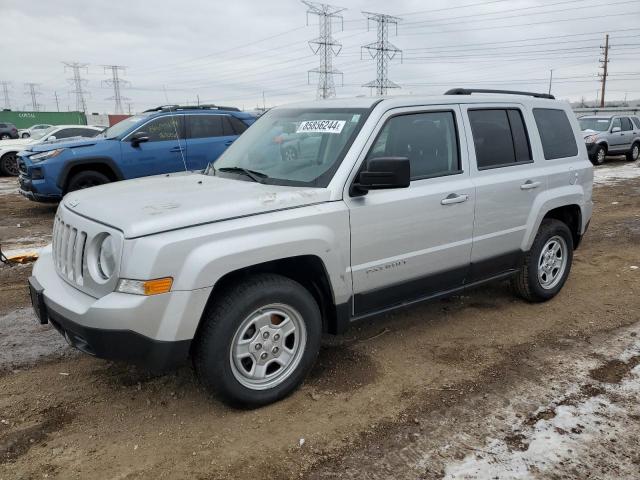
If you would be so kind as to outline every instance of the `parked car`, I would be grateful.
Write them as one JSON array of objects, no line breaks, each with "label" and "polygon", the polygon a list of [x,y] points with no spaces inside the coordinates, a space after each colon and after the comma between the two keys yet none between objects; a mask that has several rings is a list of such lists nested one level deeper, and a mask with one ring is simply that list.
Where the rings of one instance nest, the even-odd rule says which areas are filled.
[{"label": "parked car", "polygon": [[596,165],[603,164],[607,155],[625,154],[629,161],[636,161],[640,156],[640,120],[637,116],[617,115],[606,116],[600,115],[596,116],[585,116],[578,119],[587,146],[590,159]]},{"label": "parked car", "polygon": [[[197,374],[206,387],[228,402],[255,407],[280,399],[299,386],[317,358],[322,332],[343,333],[353,322],[489,282],[509,279],[516,293],[530,302],[543,302],[557,296],[569,275],[574,250],[578,247],[591,219],[593,172],[577,121],[569,105],[545,94],[515,94],[472,95],[473,90],[456,89],[438,97],[363,98],[327,100],[277,107],[266,113],[205,172],[132,180],[70,193],[59,206],[54,221],[53,244],[42,250],[29,281],[32,301],[40,323],[50,322],[75,347],[97,357],[141,362],[157,370],[192,358]],[[281,148],[263,149],[280,141],[280,132],[318,138],[314,157],[283,158]]]},{"label": "parked car", "polygon": [[27,138],[31,137],[34,133],[40,130],[45,130],[51,127],[53,125],[45,124],[37,124],[25,129],[19,129],[18,132],[20,138]]},{"label": "parked car", "polygon": [[20,193],[32,200],[43,202],[57,202],[68,192],[125,179],[182,171],[192,171],[203,170],[210,163],[216,160],[229,145],[254,122],[255,118],[234,108],[210,106],[192,107],[169,106],[157,108],[125,119],[90,140],[77,140],[54,145],[40,144],[31,146],[19,155],[20,183]]},{"label": "parked car", "polygon": [[15,139],[19,138],[18,134],[18,130],[16,128],[14,124],[5,122],[0,122],[0,140],[4,140]]},{"label": "parked car", "polygon": [[58,126],[53,126],[43,130],[34,130],[33,135],[29,138],[25,138],[0,142],[0,174],[14,176],[19,174],[17,162],[17,155],[22,151],[36,145],[43,144],[47,146],[46,148],[53,148],[56,142],[67,141],[73,138],[88,137],[92,137],[100,133],[103,129],[91,126],[75,125],[62,125]]}]

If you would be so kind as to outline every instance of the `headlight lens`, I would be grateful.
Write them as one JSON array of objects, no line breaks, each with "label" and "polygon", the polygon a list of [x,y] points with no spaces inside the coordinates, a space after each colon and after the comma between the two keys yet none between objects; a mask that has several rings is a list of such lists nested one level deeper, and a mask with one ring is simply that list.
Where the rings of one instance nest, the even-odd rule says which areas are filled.
[{"label": "headlight lens", "polygon": [[37,163],[45,160],[51,158],[55,157],[61,154],[65,149],[55,149],[53,150],[52,150],[33,155],[29,158],[32,162]]},{"label": "headlight lens", "polygon": [[116,265],[116,255],[114,241],[112,235],[106,235],[102,241],[99,248],[98,261],[98,272],[105,281],[111,278],[115,271]]},{"label": "headlight lens", "polygon": [[591,144],[596,142],[597,136],[598,135],[592,135],[585,137],[585,141],[587,144]]}]

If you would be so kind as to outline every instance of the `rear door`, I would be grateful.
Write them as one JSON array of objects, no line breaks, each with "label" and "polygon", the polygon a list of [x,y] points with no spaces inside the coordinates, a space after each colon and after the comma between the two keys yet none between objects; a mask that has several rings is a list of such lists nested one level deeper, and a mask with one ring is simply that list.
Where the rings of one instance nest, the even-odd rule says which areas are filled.
[{"label": "rear door", "polygon": [[469,267],[475,198],[473,185],[469,177],[465,139],[458,133],[463,130],[458,105],[435,107],[393,109],[383,116],[363,155],[362,162],[375,157],[409,157],[412,180],[408,188],[369,191],[366,195],[352,196],[345,191],[345,200],[350,210],[352,275],[354,294],[354,315],[360,316],[404,303],[416,301],[444,291],[455,289],[462,286]]},{"label": "rear door", "polygon": [[[184,139],[184,114],[172,114],[154,118],[146,122],[128,135],[120,142],[121,154],[121,159],[118,163],[125,178],[134,178],[186,170],[186,147]],[[146,142],[132,144],[130,137],[136,132],[145,132],[150,139]]]},{"label": "rear door", "polygon": [[471,268],[467,282],[471,283],[498,275],[515,269],[519,260],[529,215],[536,197],[546,190],[546,177],[536,165],[542,158],[535,159],[526,125],[534,123],[530,113],[520,104],[493,104],[479,106],[464,106],[466,129],[473,141],[469,149],[472,179],[476,188],[476,199]]},{"label": "rear door", "polygon": [[229,120],[228,115],[222,114],[195,114],[191,115],[186,115],[187,123],[187,163],[190,170],[203,170],[210,163],[216,160],[237,137]]}]

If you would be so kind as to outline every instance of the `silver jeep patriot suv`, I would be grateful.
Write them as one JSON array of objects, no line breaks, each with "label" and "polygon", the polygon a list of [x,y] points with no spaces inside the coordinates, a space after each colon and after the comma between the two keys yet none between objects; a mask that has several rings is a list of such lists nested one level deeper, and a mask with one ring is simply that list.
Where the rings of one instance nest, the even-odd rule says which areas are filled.
[{"label": "silver jeep patriot suv", "polygon": [[509,279],[516,293],[530,302],[548,301],[560,291],[569,275],[573,254],[587,228],[592,212],[592,168],[578,124],[568,104],[543,94],[455,89],[442,96],[339,99],[283,106],[267,112],[204,172],[166,175],[126,181],[69,193],[56,212],[52,244],[43,250],[29,280],[32,302],[41,323],[50,322],[74,347],[97,357],[141,362],[157,370],[191,358],[200,381],[227,402],[253,407],[279,400],[301,384],[317,357],[323,332],[340,333],[356,320],[446,295],[490,281]]}]

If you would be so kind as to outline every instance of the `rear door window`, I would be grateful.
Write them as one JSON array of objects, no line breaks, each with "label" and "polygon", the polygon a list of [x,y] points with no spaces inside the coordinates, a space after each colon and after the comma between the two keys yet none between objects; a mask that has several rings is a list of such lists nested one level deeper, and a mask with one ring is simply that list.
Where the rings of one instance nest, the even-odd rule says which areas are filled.
[{"label": "rear door window", "polygon": [[578,153],[578,149],[574,132],[567,116],[564,110],[558,109],[534,108],[533,112],[536,123],[541,139],[545,159],[549,160],[576,156]]},{"label": "rear door window", "polygon": [[477,166],[479,170],[503,167],[532,162],[532,157],[528,135],[521,111],[517,109],[507,109],[493,108],[491,109],[474,109],[468,111],[476,153]]},{"label": "rear door window", "polygon": [[198,138],[219,137],[224,136],[223,117],[222,115],[188,115],[188,129],[189,133],[188,137],[193,139]]},{"label": "rear door window", "polygon": [[621,117],[621,127],[622,131],[628,131],[633,130],[633,127],[631,121],[628,117]]}]

